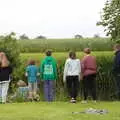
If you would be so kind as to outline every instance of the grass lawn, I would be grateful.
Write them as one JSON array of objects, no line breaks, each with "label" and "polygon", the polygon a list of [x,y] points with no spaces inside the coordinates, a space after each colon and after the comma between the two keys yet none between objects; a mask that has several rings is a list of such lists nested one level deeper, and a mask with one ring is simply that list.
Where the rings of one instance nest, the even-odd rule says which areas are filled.
[{"label": "grass lawn", "polygon": [[[91,102],[87,104],[80,104],[82,103],[73,104],[66,102],[60,102],[50,103],[44,102],[41,102],[37,103],[23,103],[5,104],[1,104],[0,107],[0,120],[120,120],[120,102],[101,102],[95,103],[97,104]],[[87,108],[91,108],[106,109],[110,112],[109,113],[105,115],[100,115],[82,114],[72,114],[72,112],[80,112],[85,110]]]}]

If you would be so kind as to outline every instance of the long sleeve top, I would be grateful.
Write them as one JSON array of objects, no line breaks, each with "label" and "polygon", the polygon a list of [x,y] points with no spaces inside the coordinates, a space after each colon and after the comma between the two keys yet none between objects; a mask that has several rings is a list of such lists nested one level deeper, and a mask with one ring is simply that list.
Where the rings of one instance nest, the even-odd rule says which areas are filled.
[{"label": "long sleeve top", "polygon": [[117,51],[115,54],[113,65],[113,72],[116,74],[120,74],[120,51]]},{"label": "long sleeve top", "polygon": [[91,75],[92,74],[96,74],[97,70],[96,59],[95,57],[90,55],[87,55],[83,57],[82,62],[82,68],[83,76]]},{"label": "long sleeve top", "polygon": [[81,71],[81,67],[80,60],[78,59],[74,59],[68,58],[65,63],[64,72],[63,81],[66,81],[66,76],[80,76]]},{"label": "long sleeve top", "polygon": [[51,56],[47,56],[41,63],[40,67],[41,79],[44,80],[57,80],[57,63],[55,59]]}]

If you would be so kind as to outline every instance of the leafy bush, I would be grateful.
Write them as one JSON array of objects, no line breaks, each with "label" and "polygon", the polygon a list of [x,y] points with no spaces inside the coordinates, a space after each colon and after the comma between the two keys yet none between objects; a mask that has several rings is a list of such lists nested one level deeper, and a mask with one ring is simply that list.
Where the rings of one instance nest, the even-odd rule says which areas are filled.
[{"label": "leafy bush", "polygon": [[21,73],[23,70],[21,72],[21,67],[20,52],[20,48],[18,43],[17,42],[16,37],[15,39],[15,34],[13,33],[10,34],[6,36],[3,36],[0,40],[0,51],[5,52],[5,53],[7,57],[10,62],[11,67],[13,68],[13,72],[12,79],[13,83],[17,81],[19,78],[20,71]]}]

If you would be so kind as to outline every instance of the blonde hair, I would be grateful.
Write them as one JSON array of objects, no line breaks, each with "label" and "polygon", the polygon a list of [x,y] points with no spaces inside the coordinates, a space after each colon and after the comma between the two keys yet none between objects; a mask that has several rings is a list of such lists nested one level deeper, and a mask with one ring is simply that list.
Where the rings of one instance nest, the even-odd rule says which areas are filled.
[{"label": "blonde hair", "polygon": [[0,52],[0,57],[1,67],[8,67],[9,66],[9,62],[4,52]]}]

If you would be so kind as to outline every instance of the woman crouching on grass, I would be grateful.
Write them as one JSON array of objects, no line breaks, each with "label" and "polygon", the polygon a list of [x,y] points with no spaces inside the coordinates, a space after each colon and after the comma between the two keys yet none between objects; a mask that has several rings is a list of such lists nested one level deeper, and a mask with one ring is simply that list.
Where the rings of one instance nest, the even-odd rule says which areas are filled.
[{"label": "woman crouching on grass", "polygon": [[6,103],[7,94],[9,86],[10,80],[10,74],[12,73],[12,69],[9,64],[9,62],[4,52],[0,52],[0,103]]},{"label": "woman crouching on grass", "polygon": [[78,94],[79,83],[81,75],[81,67],[80,60],[76,58],[76,53],[74,52],[70,52],[69,54],[69,58],[67,59],[65,63],[64,72],[63,81],[66,82],[68,91],[68,93],[71,98],[70,102],[72,103],[76,103],[76,98]]}]

